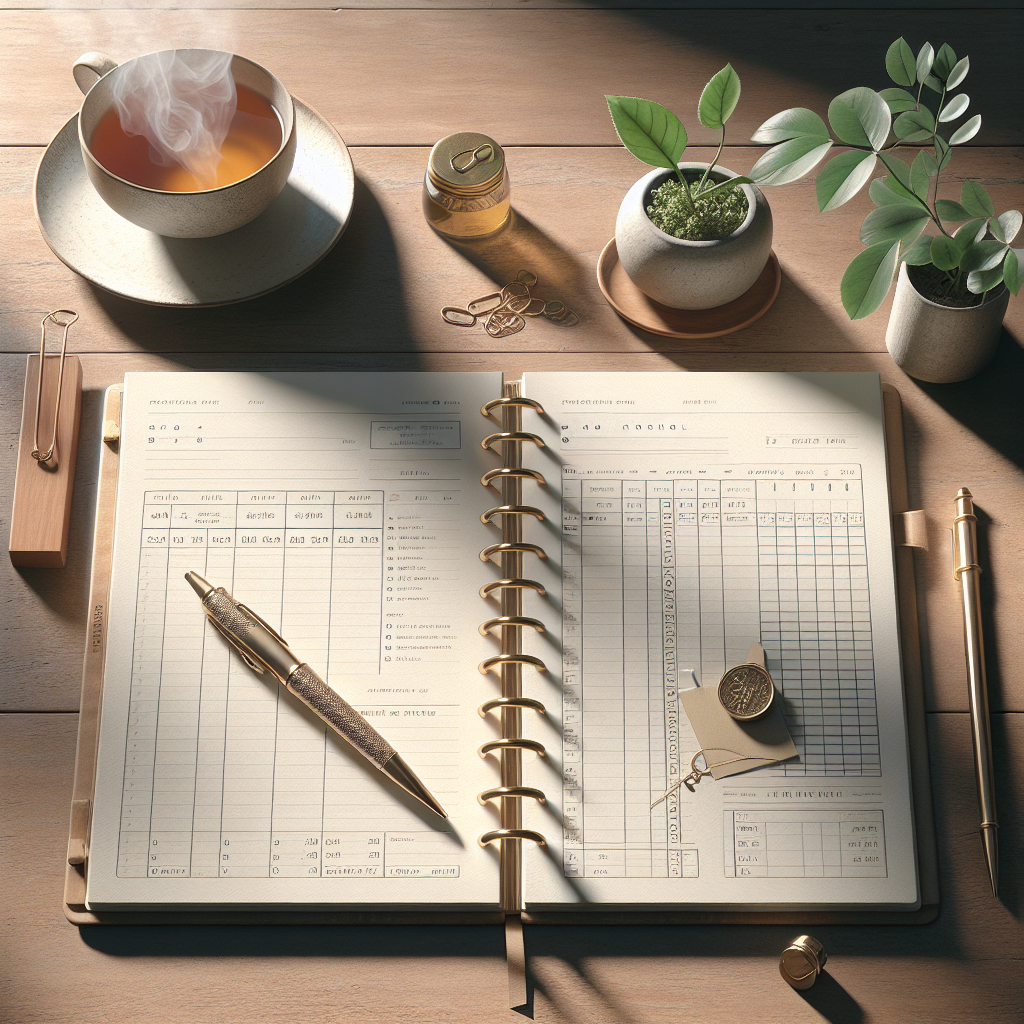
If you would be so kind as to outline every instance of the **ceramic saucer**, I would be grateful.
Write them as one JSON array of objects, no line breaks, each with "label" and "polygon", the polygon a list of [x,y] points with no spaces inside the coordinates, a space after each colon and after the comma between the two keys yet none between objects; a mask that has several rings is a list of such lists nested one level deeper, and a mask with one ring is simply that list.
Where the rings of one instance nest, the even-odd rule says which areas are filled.
[{"label": "ceramic saucer", "polygon": [[723,336],[735,332],[759,319],[773,304],[781,286],[781,266],[773,250],[764,269],[752,287],[740,297],[724,305],[705,310],[683,310],[663,306],[647,296],[630,279],[620,263],[614,238],[604,248],[597,265],[597,277],[600,289],[609,303],[625,320],[649,332],[668,337],[695,339]]},{"label": "ceramic saucer", "polygon": [[78,114],[66,123],[45,151],[35,177],[35,209],[43,237],[56,256],[77,273],[99,287],[123,297],[148,304],[179,307],[222,305],[256,297],[285,285],[310,269],[330,251],[347,227],[354,198],[354,170],[346,145],[332,126],[308,106],[295,99],[297,146],[293,169],[283,191],[257,219],[234,231],[213,238],[183,239],[164,237],[140,228],[114,212],[100,197],[88,179],[78,140]]}]

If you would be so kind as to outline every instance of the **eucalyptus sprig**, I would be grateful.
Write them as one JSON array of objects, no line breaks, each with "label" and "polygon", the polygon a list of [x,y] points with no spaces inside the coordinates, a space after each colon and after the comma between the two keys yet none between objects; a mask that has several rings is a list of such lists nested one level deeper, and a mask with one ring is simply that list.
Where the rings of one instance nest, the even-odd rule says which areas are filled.
[{"label": "eucalyptus sprig", "polygon": [[[1022,213],[1013,209],[997,217],[988,192],[977,182],[964,182],[959,202],[939,197],[940,176],[951,160],[953,147],[969,141],[981,130],[981,114],[975,114],[947,135],[946,130],[968,110],[969,98],[964,92],[954,95],[970,69],[969,57],[959,59],[947,43],[936,51],[926,42],[916,55],[902,37],[890,45],[884,62],[895,87],[878,92],[861,86],[836,96],[828,107],[829,126],[807,107],[783,111],[762,124],[751,141],[774,144],[755,164],[749,175],[758,185],[778,185],[797,180],[813,170],[835,144],[849,150],[831,159],[818,174],[815,184],[819,209],[824,212],[841,207],[863,188],[880,162],[888,174],[871,182],[869,194],[876,207],[866,217],[859,236],[867,247],[849,264],[841,283],[841,299],[852,320],[874,312],[886,297],[899,264],[932,265],[945,274],[947,294],[964,288],[983,302],[989,291],[1003,284],[1016,295],[1024,279],[1024,251],[1009,247],[1022,225]],[[918,147],[910,164],[893,153],[907,145]],[[939,97],[926,105],[927,91]],[[938,234],[923,234],[932,225]]]},{"label": "eucalyptus sprig", "polygon": [[656,167],[662,167],[675,171],[689,204],[693,207],[695,194],[705,200],[716,194],[751,181],[750,177],[738,175],[708,188],[709,175],[716,165],[725,143],[725,125],[735,109],[740,95],[740,79],[729,63],[704,86],[698,105],[698,116],[701,124],[710,129],[720,129],[722,134],[717,154],[692,190],[678,166],[687,145],[687,132],[677,116],[665,107],[653,101],[634,97],[605,96],[618,137],[627,150],[644,163]]}]

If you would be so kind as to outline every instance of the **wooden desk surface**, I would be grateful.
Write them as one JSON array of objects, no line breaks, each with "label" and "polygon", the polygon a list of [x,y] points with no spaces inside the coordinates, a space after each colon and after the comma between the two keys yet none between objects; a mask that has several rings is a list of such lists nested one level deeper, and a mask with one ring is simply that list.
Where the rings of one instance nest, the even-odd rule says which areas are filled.
[{"label": "wooden desk surface", "polygon": [[[332,9],[334,0],[222,0],[215,10],[170,9],[171,0],[11,0],[0,14],[0,427],[0,528],[8,530],[26,353],[37,345],[39,319],[50,309],[68,305],[82,313],[70,346],[82,359],[86,389],[69,564],[65,570],[0,570],[0,763],[1,1021],[296,1021],[313,1017],[356,1021],[508,1021],[502,936],[497,928],[73,928],[60,907],[83,646],[101,390],[133,369],[348,369],[877,370],[904,395],[911,502],[929,514],[929,550],[916,555],[942,892],[941,917],[930,926],[817,928],[830,956],[827,976],[802,996],[777,977],[777,955],[796,930],[767,927],[535,928],[527,933],[537,1021],[1019,1021],[1024,998],[1021,860],[1024,849],[1024,649],[1021,644],[1024,481],[1024,299],[1012,300],[996,362],[975,380],[946,387],[913,382],[893,365],[883,346],[889,305],[857,324],[848,321],[837,296],[842,270],[856,252],[866,194],[832,215],[817,214],[812,180],[769,192],[784,283],[775,307],[757,324],[726,338],[691,343],[655,337],[625,325],[600,297],[593,270],[626,188],[644,169],[616,145],[601,95],[609,91],[654,97],[684,115],[696,160],[710,157],[712,139],[693,116],[700,87],[728,59],[745,86],[722,163],[743,172],[757,157],[745,141],[763,118],[788,105],[825,106],[834,93],[865,82],[882,87],[882,57],[892,38],[949,43],[973,59],[968,91],[985,124],[974,144],[957,152],[950,172],[986,183],[1000,209],[1024,207],[1024,116],[1007,81],[1019,58],[1023,13],[1009,0],[966,15],[953,0],[915,0],[901,10],[864,10],[799,2],[771,12],[741,0],[728,9],[680,9],[668,0],[583,4],[581,0],[392,0]],[[358,180],[353,222],[336,250],[309,275],[269,297],[225,309],[176,311],[134,305],[92,288],[50,254],[33,220],[33,173],[43,148],[80,102],[69,65],[83,50],[100,49],[119,59],[177,44],[232,48],[265,64],[337,127],[352,149]],[[959,611],[950,576],[947,531],[956,488],[969,484],[983,513],[987,640],[1001,820],[1002,898],[990,897],[979,843]],[[518,225],[495,243],[456,247],[431,234],[419,211],[419,189],[428,147],[442,135],[467,128],[489,132],[507,147]],[[505,281],[526,265],[582,316],[574,332],[539,323],[500,343],[441,323],[438,309]]]}]

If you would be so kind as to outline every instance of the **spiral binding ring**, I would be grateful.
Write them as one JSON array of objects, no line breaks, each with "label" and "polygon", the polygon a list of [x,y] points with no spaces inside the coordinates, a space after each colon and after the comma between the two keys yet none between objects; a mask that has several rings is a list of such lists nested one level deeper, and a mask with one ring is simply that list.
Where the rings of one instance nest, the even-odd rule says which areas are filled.
[{"label": "spiral binding ring", "polygon": [[477,797],[478,803],[483,807],[490,800],[502,797],[527,798],[535,799],[542,804],[546,802],[546,795],[540,790],[531,787],[513,786],[500,786],[481,792]]},{"label": "spiral binding ring", "polygon": [[479,633],[484,636],[488,635],[491,629],[495,627],[532,627],[542,634],[546,634],[546,628],[540,620],[524,616],[499,616],[487,620],[478,627]]},{"label": "spiral binding ring", "polygon": [[532,479],[542,486],[546,486],[546,481],[540,472],[530,469],[504,467],[490,470],[481,476],[480,481],[484,486],[493,487],[493,481],[497,479],[518,478],[525,478]]},{"label": "spiral binding ring", "polygon": [[478,670],[481,674],[485,675],[504,664],[518,664],[533,665],[541,673],[548,673],[547,667],[541,659],[532,655],[520,653],[507,653],[493,656],[482,661],[478,666]]},{"label": "spiral binding ring", "polygon": [[503,708],[528,708],[536,711],[540,714],[546,715],[546,707],[539,701],[531,698],[519,697],[497,697],[483,703],[478,709],[478,713],[483,719],[491,711]]},{"label": "spiral binding ring", "polygon": [[494,554],[517,552],[536,554],[542,560],[547,560],[547,553],[538,545],[530,543],[514,542],[504,542],[490,545],[481,551],[479,556],[481,561],[486,562],[490,560]]},{"label": "spiral binding ring", "polygon": [[506,443],[520,443],[529,441],[534,443],[540,448],[546,447],[542,438],[535,434],[521,431],[504,431],[491,434],[481,441],[481,447],[485,449],[489,448],[493,450],[492,446],[495,442]]},{"label": "spiral binding ring", "polygon": [[546,590],[540,582],[522,578],[506,578],[484,584],[479,590],[480,597],[485,599],[495,591],[507,589],[533,589],[542,597],[546,596]]},{"label": "spiral binding ring", "polygon": [[546,757],[546,747],[538,741],[525,738],[500,738],[486,742],[478,748],[478,753],[481,758],[496,750],[511,749],[527,749],[532,750],[542,757]]},{"label": "spiral binding ring", "polygon": [[495,515],[532,515],[538,518],[539,521],[546,521],[546,516],[542,511],[532,506],[524,505],[503,505],[494,507],[488,510],[480,515],[480,520],[484,525],[489,525]]},{"label": "spiral binding ring", "polygon": [[540,403],[534,400],[522,397],[506,397],[489,401],[482,406],[480,410],[481,414],[487,418],[493,418],[489,415],[494,409],[506,407],[518,407],[531,408],[536,411],[539,415],[544,415],[544,410]]},{"label": "spiral binding ring", "polygon": [[482,834],[478,839],[478,843],[481,847],[485,847],[492,842],[510,839],[520,839],[533,841],[541,846],[546,846],[546,840],[544,836],[536,831],[523,829],[496,829]]}]

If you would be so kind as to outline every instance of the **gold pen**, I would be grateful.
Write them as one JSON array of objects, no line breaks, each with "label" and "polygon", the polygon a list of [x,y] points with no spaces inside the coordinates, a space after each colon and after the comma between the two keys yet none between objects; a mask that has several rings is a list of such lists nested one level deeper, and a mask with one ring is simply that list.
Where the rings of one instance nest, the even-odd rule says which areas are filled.
[{"label": "gold pen", "polygon": [[998,825],[996,813],[989,708],[983,644],[978,556],[976,525],[972,493],[966,488],[961,488],[955,500],[957,515],[953,522],[953,576],[960,583],[963,608],[965,644],[976,777],[981,815],[980,828],[993,895],[998,895]]},{"label": "gold pen", "polygon": [[306,664],[300,662],[280,635],[251,609],[233,599],[224,588],[215,588],[195,572],[187,572],[185,578],[199,596],[210,622],[238,652],[247,665],[258,673],[268,672],[385,775],[441,817],[447,818],[446,812],[397,752],[363,717],[332,689]]}]

